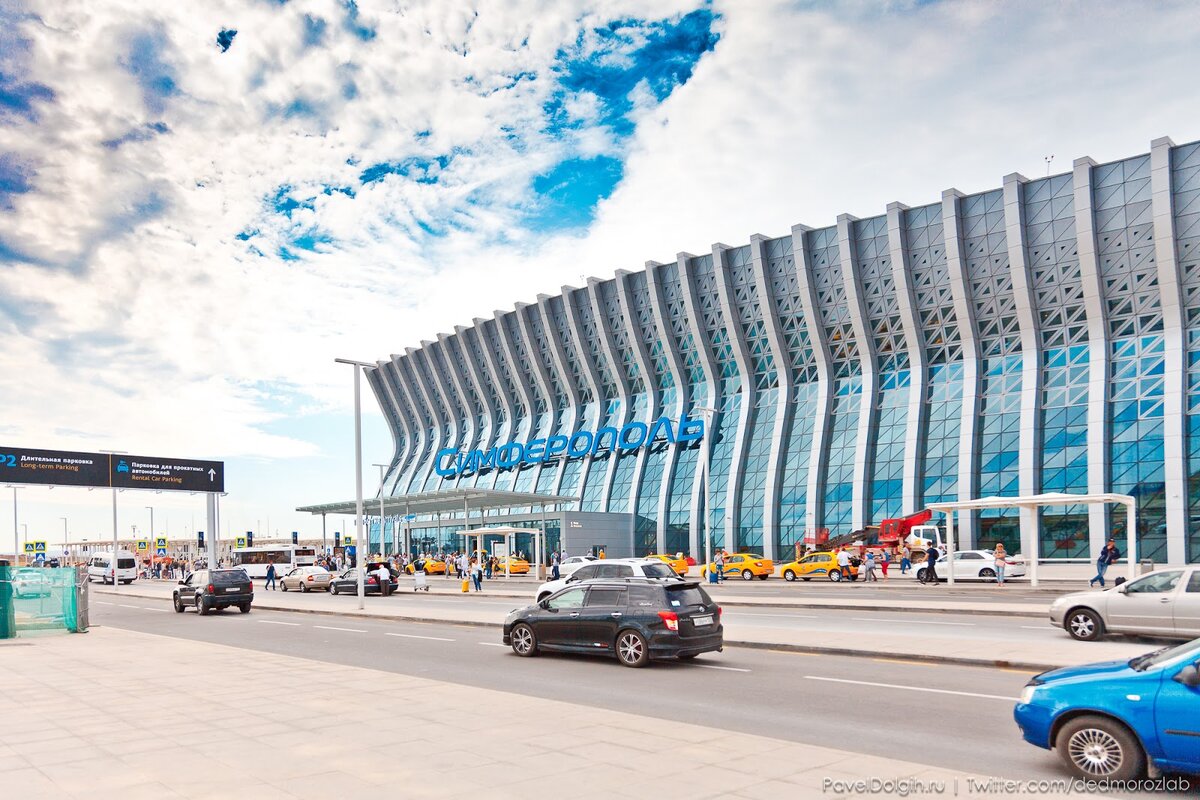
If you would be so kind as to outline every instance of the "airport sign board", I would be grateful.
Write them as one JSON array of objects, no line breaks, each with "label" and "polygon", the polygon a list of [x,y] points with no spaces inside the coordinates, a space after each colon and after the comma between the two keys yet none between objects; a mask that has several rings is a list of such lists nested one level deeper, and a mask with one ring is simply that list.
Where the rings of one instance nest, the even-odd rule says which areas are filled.
[{"label": "airport sign board", "polygon": [[224,493],[224,462],[121,454],[94,453],[5,447],[0,445],[0,483],[101,488],[144,489],[159,491],[178,491]]}]

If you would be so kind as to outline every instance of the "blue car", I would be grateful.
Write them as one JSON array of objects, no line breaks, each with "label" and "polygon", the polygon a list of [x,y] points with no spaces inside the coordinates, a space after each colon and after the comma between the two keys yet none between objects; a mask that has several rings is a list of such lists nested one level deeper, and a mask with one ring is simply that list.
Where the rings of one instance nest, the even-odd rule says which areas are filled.
[{"label": "blue car", "polygon": [[1185,644],[1164,648],[1130,660],[1098,663],[1049,671],[1030,679],[1013,714],[1025,740],[1039,747],[1056,750],[1074,776],[1086,779],[1132,780],[1143,776],[1149,768],[1151,772],[1200,774],[1200,638]]}]

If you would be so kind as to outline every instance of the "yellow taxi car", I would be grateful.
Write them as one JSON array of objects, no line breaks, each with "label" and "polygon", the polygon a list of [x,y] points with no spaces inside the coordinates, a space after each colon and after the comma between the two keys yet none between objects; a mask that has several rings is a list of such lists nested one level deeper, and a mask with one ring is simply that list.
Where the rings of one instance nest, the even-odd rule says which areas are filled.
[{"label": "yellow taxi car", "polygon": [[527,574],[530,570],[530,563],[526,560],[514,557],[500,557],[496,566],[493,570],[493,575],[499,574],[502,575],[506,574],[506,563],[507,565],[507,574]]},{"label": "yellow taxi car", "polygon": [[837,553],[827,551],[809,553],[795,561],[782,565],[780,569],[783,578],[788,581],[794,581],[798,578],[805,581],[809,581],[814,577],[826,578],[834,582],[839,582],[845,577],[854,578],[857,574],[857,568],[851,565],[847,568],[850,574],[844,577],[837,563]]},{"label": "yellow taxi car", "polygon": [[677,558],[673,555],[661,554],[649,554],[645,558],[660,560],[667,564],[680,576],[686,576],[689,570],[689,566],[685,558]]},{"label": "yellow taxi car", "polygon": [[[424,572],[427,574],[445,574],[447,570],[447,563],[438,559],[430,558],[424,560]],[[410,563],[406,568],[406,572],[411,575],[415,572],[414,564]]]},{"label": "yellow taxi car", "polygon": [[[724,560],[723,575],[728,576],[739,576],[744,580],[749,581],[757,577],[761,580],[766,580],[774,573],[774,565],[773,561],[757,554],[749,553],[739,553],[725,556]],[[701,576],[706,578],[710,570],[715,571],[716,567],[715,562],[705,565],[701,570]]]}]

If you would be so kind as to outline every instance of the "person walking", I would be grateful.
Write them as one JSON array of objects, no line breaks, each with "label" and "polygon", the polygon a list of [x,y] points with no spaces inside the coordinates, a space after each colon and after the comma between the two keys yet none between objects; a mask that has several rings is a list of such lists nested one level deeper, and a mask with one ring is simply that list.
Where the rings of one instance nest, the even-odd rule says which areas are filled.
[{"label": "person walking", "polygon": [[379,582],[381,596],[384,597],[390,596],[391,592],[390,580],[391,574],[386,562],[380,562],[376,575]]},{"label": "person walking", "polygon": [[837,565],[842,579],[847,581],[851,580],[851,571],[850,567],[851,563],[849,549],[843,548],[837,553]]},{"label": "person walking", "polygon": [[496,563],[496,559],[494,555],[489,555],[486,559],[486,568],[485,572],[486,578],[490,580],[492,578]]},{"label": "person walking", "polygon": [[476,592],[482,592],[482,579],[483,571],[482,566],[476,559],[472,559],[471,566],[471,576],[474,586]]},{"label": "person walking", "polygon": [[911,566],[911,552],[906,544],[901,546],[899,553],[900,553],[900,571],[902,575],[907,573]]},{"label": "person walking", "polygon": [[866,551],[863,565],[865,569],[865,573],[864,582],[873,582],[878,580],[875,574],[875,557],[873,551]]},{"label": "person walking", "polygon": [[269,561],[266,573],[266,581],[265,590],[276,590],[276,570],[273,561]]},{"label": "person walking", "polygon": [[555,551],[552,555],[552,580],[560,580],[560,560],[558,551]]},{"label": "person walking", "polygon": [[936,546],[931,544],[929,549],[926,554],[926,566],[923,583],[936,585],[940,582],[936,570],[936,564],[941,555]]},{"label": "person walking", "polygon": [[1110,539],[1102,550],[1097,560],[1097,573],[1089,582],[1089,586],[1093,586],[1098,582],[1101,587],[1105,588],[1105,574],[1109,566],[1121,557],[1121,552],[1117,547],[1114,539]]},{"label": "person walking", "polygon": [[880,567],[884,581],[888,581],[888,571],[891,561],[891,554],[890,549],[884,548],[881,553]]},{"label": "person walking", "polygon": [[1007,565],[1006,558],[1007,554],[1003,543],[997,543],[993,552],[997,586],[1003,586],[1005,583],[1005,569]]}]

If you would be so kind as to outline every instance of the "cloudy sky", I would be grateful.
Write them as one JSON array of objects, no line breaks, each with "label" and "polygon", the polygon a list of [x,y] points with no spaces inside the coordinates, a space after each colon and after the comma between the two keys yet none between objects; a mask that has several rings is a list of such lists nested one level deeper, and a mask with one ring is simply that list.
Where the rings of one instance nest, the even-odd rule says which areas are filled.
[{"label": "cloudy sky", "polygon": [[[222,458],[228,462],[226,521],[232,529],[319,532],[319,523],[291,511],[299,504],[349,498],[353,492],[351,376],[333,357],[377,360],[502,307],[676,254],[832,222],[837,214],[878,215],[889,201],[932,203],[949,186],[972,192],[999,186],[1004,173],[1065,172],[1079,155],[1109,160],[1146,151],[1152,138],[1200,139],[1200,7],[1191,2],[787,2],[767,0],[482,0],[213,0],[165,3],[154,0],[0,0],[0,444]],[[104,535],[111,527],[108,499],[84,490],[19,490],[20,521],[34,534],[60,541],[64,515],[74,538]],[[204,515],[199,499],[126,492],[120,524],[144,532],[153,503],[159,528],[181,536]],[[366,463],[389,460],[391,440],[367,390]],[[10,549],[11,522],[0,523],[0,550]]]}]

